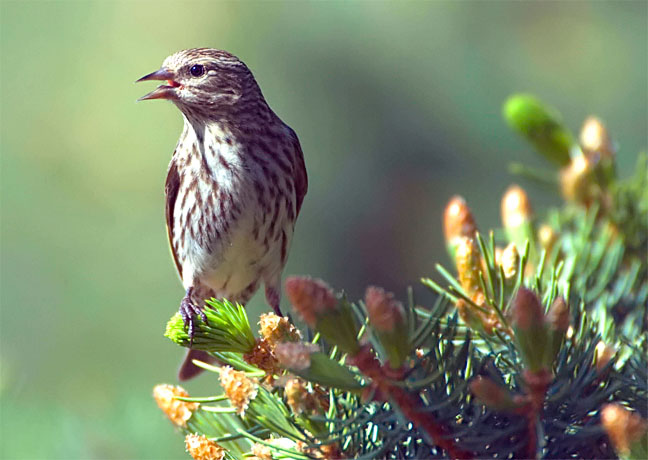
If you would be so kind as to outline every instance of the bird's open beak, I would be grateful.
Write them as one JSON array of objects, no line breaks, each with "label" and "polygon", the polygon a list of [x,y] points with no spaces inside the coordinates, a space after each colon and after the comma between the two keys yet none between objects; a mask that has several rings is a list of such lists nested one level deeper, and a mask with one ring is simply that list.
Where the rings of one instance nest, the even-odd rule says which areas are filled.
[{"label": "bird's open beak", "polygon": [[153,99],[172,99],[176,97],[175,88],[182,86],[174,80],[175,76],[173,72],[163,67],[163,68],[144,76],[136,81],[137,82],[153,80],[166,80],[168,85],[160,85],[154,90],[138,99],[138,101]]}]

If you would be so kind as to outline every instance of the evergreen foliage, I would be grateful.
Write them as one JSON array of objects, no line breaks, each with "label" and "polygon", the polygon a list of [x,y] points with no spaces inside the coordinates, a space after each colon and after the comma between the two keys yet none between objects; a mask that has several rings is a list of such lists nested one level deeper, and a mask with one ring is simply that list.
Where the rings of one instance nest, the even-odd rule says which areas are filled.
[{"label": "evergreen foliage", "polygon": [[[208,300],[205,323],[199,318],[193,347],[212,353],[225,367],[199,364],[220,378],[223,392],[212,397],[190,398],[180,390],[172,401],[156,396],[159,405],[182,431],[206,445],[211,457],[188,450],[196,458],[443,458],[640,458],[648,452],[648,360],[647,356],[648,296],[648,165],[645,153],[639,155],[635,176],[623,180],[616,175],[614,145],[600,119],[587,118],[577,142],[556,113],[530,95],[516,95],[504,104],[504,116],[510,125],[557,168],[550,175],[565,199],[563,207],[535,216],[523,188],[512,186],[502,199],[503,228],[481,234],[464,199],[453,197],[445,212],[446,245],[456,267],[437,266],[440,277],[422,279],[423,284],[440,294],[432,307],[418,306],[411,293],[403,304],[380,288],[368,288],[365,300],[352,303],[319,280],[297,277],[286,280],[287,296],[307,326],[304,338],[287,319],[270,314],[260,317],[260,339],[255,339],[245,310],[224,300]],[[177,314],[169,322],[166,335],[181,346],[191,345],[181,318]],[[179,403],[188,416],[180,421],[169,415],[177,413]],[[538,179],[547,176],[518,166],[518,170]]]}]

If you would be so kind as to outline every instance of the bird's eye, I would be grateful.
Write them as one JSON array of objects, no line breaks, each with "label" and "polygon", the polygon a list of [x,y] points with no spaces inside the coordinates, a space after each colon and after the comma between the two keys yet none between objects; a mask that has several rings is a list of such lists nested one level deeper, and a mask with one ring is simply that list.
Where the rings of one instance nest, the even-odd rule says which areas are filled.
[{"label": "bird's eye", "polygon": [[205,72],[205,67],[202,65],[196,64],[190,67],[190,74],[194,77],[198,77],[202,76]]}]

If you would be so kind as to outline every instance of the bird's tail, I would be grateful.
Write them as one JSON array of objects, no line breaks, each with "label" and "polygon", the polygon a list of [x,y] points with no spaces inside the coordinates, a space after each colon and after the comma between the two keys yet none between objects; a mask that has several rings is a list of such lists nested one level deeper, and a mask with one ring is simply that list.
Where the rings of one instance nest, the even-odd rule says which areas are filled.
[{"label": "bird's tail", "polygon": [[183,362],[178,372],[178,379],[181,381],[185,381],[193,378],[200,374],[204,370],[193,363],[193,360],[199,360],[208,363],[212,363],[217,360],[214,358],[205,351],[190,349],[187,353]]}]

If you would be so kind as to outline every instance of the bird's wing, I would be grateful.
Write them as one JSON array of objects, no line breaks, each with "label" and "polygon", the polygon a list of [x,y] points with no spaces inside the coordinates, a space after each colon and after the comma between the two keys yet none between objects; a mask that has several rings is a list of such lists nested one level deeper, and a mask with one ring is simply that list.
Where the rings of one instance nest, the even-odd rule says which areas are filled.
[{"label": "bird's wing", "polygon": [[297,201],[296,211],[298,216],[300,211],[303,200],[307,192],[308,186],[308,179],[302,150],[299,141],[295,132],[291,129],[291,133],[293,138],[293,142],[295,151],[295,163],[294,165],[295,169],[294,173],[295,177],[294,177]]},{"label": "bird's wing", "polygon": [[172,254],[176,267],[181,278],[182,278],[182,267],[177,255],[173,242],[174,211],[180,183],[180,179],[177,169],[174,151],[174,157],[170,163],[165,184],[166,207],[165,212],[167,233]]}]

